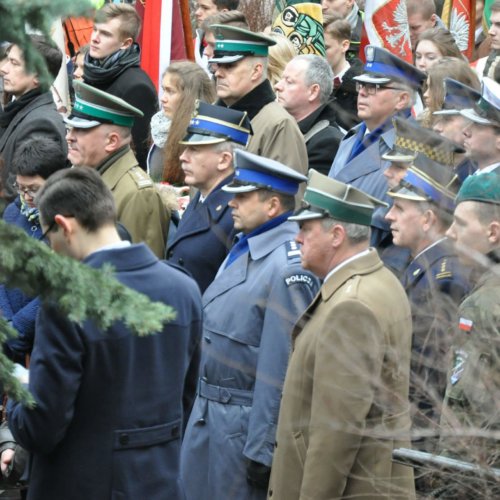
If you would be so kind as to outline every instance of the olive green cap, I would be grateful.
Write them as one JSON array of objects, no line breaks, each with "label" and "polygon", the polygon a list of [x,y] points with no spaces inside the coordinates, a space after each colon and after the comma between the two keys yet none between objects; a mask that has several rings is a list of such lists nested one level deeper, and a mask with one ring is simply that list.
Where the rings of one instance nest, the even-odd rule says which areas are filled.
[{"label": "olive green cap", "polygon": [[456,204],[466,201],[477,201],[487,203],[500,204],[500,174],[493,172],[475,175],[472,175],[466,178],[460,189],[456,198]]}]

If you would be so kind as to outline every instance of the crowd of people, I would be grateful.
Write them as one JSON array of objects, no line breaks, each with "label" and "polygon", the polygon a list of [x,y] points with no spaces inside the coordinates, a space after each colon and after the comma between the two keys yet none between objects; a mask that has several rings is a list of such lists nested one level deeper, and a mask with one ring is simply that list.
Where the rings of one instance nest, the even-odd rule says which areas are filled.
[{"label": "crowd of people", "polygon": [[[163,70],[159,92],[140,66],[140,17],[129,3],[107,3],[95,13],[89,46],[78,47],[73,58],[71,110],[63,114],[56,108],[51,88],[65,58],[55,44],[41,35],[30,35],[30,49],[39,55],[31,66],[25,58],[28,47],[6,42],[0,68],[3,90],[0,114],[0,196],[5,203],[2,219],[62,254],[95,269],[111,265],[118,280],[151,299],[174,307],[177,316],[160,331],[141,338],[120,321],[104,332],[91,319],[79,325],[66,316],[57,305],[0,283],[0,314],[18,334],[2,347],[36,401],[32,408],[4,396],[0,438],[1,484],[22,499],[64,499],[311,500],[351,498],[497,498],[500,494],[499,428],[500,370],[500,0],[492,2],[489,31],[476,22],[474,57],[469,62],[440,18],[434,0],[406,1],[413,65],[378,45],[361,48],[362,6],[354,0],[322,0],[324,55],[300,52],[283,33],[251,31],[237,0],[196,0],[195,61],[175,61]],[[476,11],[482,14],[483,0],[477,0]]]}]

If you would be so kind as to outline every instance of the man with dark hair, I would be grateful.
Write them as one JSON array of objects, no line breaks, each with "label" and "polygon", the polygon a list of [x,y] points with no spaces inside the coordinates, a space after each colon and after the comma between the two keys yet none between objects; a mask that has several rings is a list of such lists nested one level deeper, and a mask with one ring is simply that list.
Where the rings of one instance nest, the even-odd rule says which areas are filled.
[{"label": "man with dark hair", "polygon": [[236,149],[246,148],[251,132],[251,128],[247,113],[218,106],[198,102],[186,135],[180,143],[186,146],[180,157],[186,184],[198,190],[183,214],[174,238],[167,251],[167,258],[176,264],[186,268],[198,284],[203,293],[213,280],[219,268],[233,243],[235,233],[230,208],[227,204],[233,196],[222,189],[232,180],[234,174],[233,161]]},{"label": "man with dark hair", "polygon": [[281,79],[275,86],[278,96],[278,101],[295,119],[304,137],[308,156],[308,168],[317,170],[321,173],[328,174],[332,160],[337,152],[339,144],[343,136],[336,121],[335,113],[328,103],[333,86],[333,73],[327,61],[321,56],[311,54],[297,55],[286,65]]},{"label": "man with dark hair", "polygon": [[114,195],[119,222],[124,225],[131,236],[134,243],[145,242],[159,258],[163,258],[168,230],[169,213],[160,195],[148,174],[140,168],[130,147],[131,139],[131,129],[136,118],[142,116],[142,112],[121,99],[80,82],[75,82],[76,98],[71,115],[64,119],[69,128],[67,133],[68,149],[68,158],[73,166],[95,168]]},{"label": "man with dark hair", "polygon": [[408,20],[408,25],[412,50],[415,51],[419,35],[425,31],[439,25],[438,22],[439,19],[436,13],[436,5],[434,0],[408,0],[406,4]]},{"label": "man with dark hair", "polygon": [[139,165],[145,170],[148,150],[149,130],[151,118],[158,109],[158,96],[154,85],[149,77],[140,67],[140,48],[136,42],[141,26],[140,18],[132,5],[111,3],[98,10],[94,22],[94,29],[92,33],[89,52],[85,55],[84,66],[84,81],[92,86],[121,98],[131,105],[142,111],[143,115],[136,120],[132,130],[133,145]]},{"label": "man with dark hair", "polygon": [[58,48],[39,35],[31,35],[31,42],[33,47],[42,57],[46,64],[50,78],[46,82],[41,76],[44,72],[38,67],[31,73],[27,69],[23,51],[16,45],[11,45],[7,51],[7,58],[1,68],[4,84],[4,90],[16,99],[8,103],[0,114],[0,155],[3,161],[1,172],[0,196],[9,201],[13,200],[17,194],[13,186],[15,178],[12,165],[14,153],[21,143],[36,134],[36,135],[56,140],[64,154],[67,150],[65,138],[65,127],[62,117],[57,111],[49,87],[56,77],[61,65],[62,55]]},{"label": "man with dark hair", "polygon": [[40,309],[34,348],[30,366],[29,389],[37,404],[32,409],[12,401],[8,413],[9,426],[17,442],[32,453],[30,473],[29,496],[35,498],[86,500],[111,497],[161,499],[184,499],[179,476],[179,450],[183,424],[194,396],[198,359],[197,352],[201,329],[201,307],[199,290],[191,279],[157,259],[144,244],[134,245],[121,241],[115,227],[116,217],[113,196],[98,174],[91,169],[73,168],[53,175],[40,192],[39,203],[42,224],[53,250],[98,269],[105,265],[112,266],[119,281],[153,300],[172,306],[176,312],[176,318],[163,326],[162,331],[145,337],[136,336],[120,321],[103,331],[90,320],[82,324],[73,323],[53,302]]},{"label": "man with dark hair", "polygon": [[286,222],[294,207],[294,195],[306,177],[279,163],[241,150],[235,150],[235,179],[221,189],[236,195],[229,203],[239,239],[222,264],[216,277],[203,295],[204,327],[199,389],[187,427],[181,453],[181,473],[185,484],[187,500],[265,499],[274,445],[274,438],[282,386],[289,353],[291,327],[318,291],[318,282],[314,276],[302,269],[299,262],[300,249],[292,239],[297,229],[296,223]]}]

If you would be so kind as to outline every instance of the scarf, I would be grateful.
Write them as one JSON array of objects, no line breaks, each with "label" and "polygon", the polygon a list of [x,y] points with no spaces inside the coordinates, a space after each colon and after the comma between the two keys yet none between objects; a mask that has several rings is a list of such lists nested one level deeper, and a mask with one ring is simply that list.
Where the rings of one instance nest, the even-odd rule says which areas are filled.
[{"label": "scarf", "polygon": [[163,148],[168,139],[168,135],[171,125],[171,120],[162,112],[164,111],[160,111],[152,116],[150,125],[151,129],[151,135],[154,143],[158,148]]},{"label": "scarf", "polygon": [[26,203],[23,196],[19,195],[20,200],[21,204],[20,213],[27,218],[27,220],[33,224],[40,225],[39,220],[39,209],[36,207],[29,207]]},{"label": "scarf", "polygon": [[20,97],[8,103],[0,114],[0,127],[7,128],[9,124],[18,112],[30,103],[42,93],[41,89],[37,88],[31,90],[24,94]]},{"label": "scarf", "polygon": [[225,268],[229,267],[237,258],[249,251],[249,247],[248,240],[253,237],[268,231],[276,227],[286,221],[294,212],[290,211],[282,214],[266,222],[249,233],[242,236],[231,249],[228,256],[225,266]]},{"label": "scarf", "polygon": [[138,67],[140,63],[140,47],[135,43],[127,49],[120,49],[109,56],[102,59],[96,59],[91,57],[89,52],[85,55],[84,64],[84,82],[93,86],[100,87],[107,87],[121,74],[130,67]]}]

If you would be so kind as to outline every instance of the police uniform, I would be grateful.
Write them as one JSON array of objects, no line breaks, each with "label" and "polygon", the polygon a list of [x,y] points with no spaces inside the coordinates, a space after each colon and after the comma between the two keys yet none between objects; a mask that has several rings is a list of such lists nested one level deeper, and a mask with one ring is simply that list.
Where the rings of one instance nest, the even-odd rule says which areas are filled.
[{"label": "police uniform", "polygon": [[[103,180],[114,196],[118,220],[128,231],[134,243],[145,242],[158,257],[163,259],[168,232],[169,213],[151,179],[140,167],[134,154],[127,144],[107,158],[99,165],[92,166],[101,174]],[[123,127],[132,128],[135,119],[142,116],[142,112],[119,98],[81,82],[75,82],[76,99],[71,115],[65,119],[66,124],[74,128],[89,129],[105,124],[113,124]]]},{"label": "police uniform", "polygon": [[[284,385],[268,497],[273,500],[363,498],[385,498],[407,500],[414,497],[413,474],[412,469],[392,462],[392,450],[409,442],[408,376],[410,359],[411,326],[410,309],[404,290],[394,275],[384,267],[375,250],[371,248],[360,252],[330,270],[316,298],[297,323],[292,333],[292,351]],[[304,199],[310,205],[291,219],[302,221],[327,217],[360,225],[370,225],[373,211],[378,202],[361,191],[312,171]]]},{"label": "police uniform", "polygon": [[[202,201],[199,191],[190,202],[183,215],[174,238],[167,251],[168,260],[187,269],[198,284],[203,293],[212,281],[232,245],[235,234],[231,210],[227,205],[233,195],[221,189],[232,180],[233,170],[229,168],[227,177],[219,182]],[[201,147],[231,141],[245,148],[252,132],[247,113],[209,104],[198,102],[185,137],[180,143],[189,146]]]},{"label": "police uniform", "polygon": [[[450,329],[457,306],[469,289],[468,271],[459,262],[452,245],[442,232],[443,234],[416,255],[403,273],[401,280],[411,304],[413,330],[410,381],[410,401],[412,405],[412,422],[414,430],[438,428],[439,412],[446,385],[446,356],[451,344]],[[417,150],[424,151],[417,154],[399,185],[388,192],[391,197],[409,200],[418,203],[430,203],[433,210],[448,213],[450,218],[454,208],[454,198],[460,184],[451,167],[453,163],[454,143],[430,131],[411,127],[397,130],[401,134],[399,144],[412,143]],[[417,435],[413,445],[428,451],[433,451],[435,440],[426,440]],[[435,162],[431,157],[440,159],[442,163]]]},{"label": "police uniform", "polygon": [[[318,279],[300,266],[300,250],[294,240],[298,230],[298,225],[285,219],[291,213],[287,212],[261,226],[248,235],[240,234],[239,247],[234,247],[221,267],[215,279],[203,295],[204,318],[202,356],[198,394],[187,427],[181,451],[181,471],[186,490],[186,500],[260,499],[266,496],[265,483],[262,489],[247,481],[247,473],[254,480],[261,471],[267,485],[266,476],[271,465],[282,385],[286,369],[290,346],[290,333],[294,323],[314,297],[319,287]],[[235,180],[223,189],[235,192],[263,189],[279,191],[293,196],[305,177],[278,163],[237,149],[235,156]],[[247,236],[247,251],[241,249],[241,238]]]},{"label": "police uniform", "polygon": [[[498,440],[487,436],[487,431],[500,431],[500,411],[498,405],[500,397],[500,254],[498,247],[487,256],[490,260],[490,266],[482,269],[482,273],[475,281],[472,291],[459,306],[455,324],[455,334],[441,422],[443,434],[440,444],[442,453],[468,461],[496,467],[500,467],[500,459],[498,449]],[[473,201],[500,205],[500,177],[494,173],[487,173],[480,176],[471,176],[464,183],[457,197],[457,204],[466,201]],[[500,493],[497,486],[496,493],[496,498]],[[472,435],[466,435],[467,431],[472,431]]]}]

